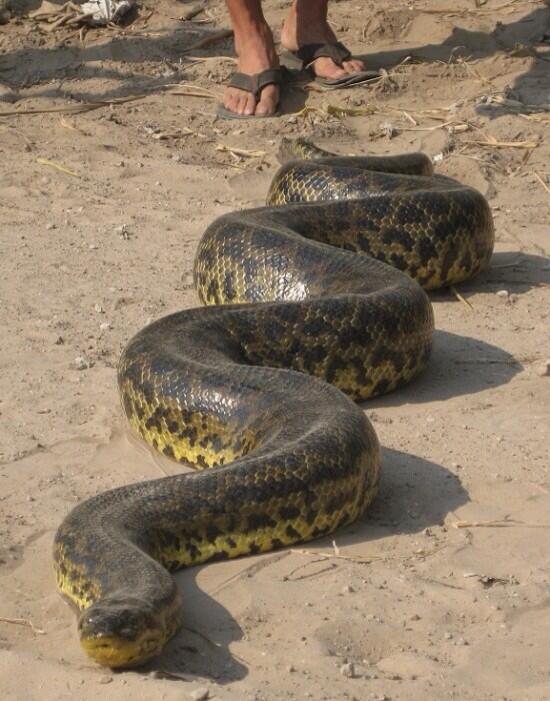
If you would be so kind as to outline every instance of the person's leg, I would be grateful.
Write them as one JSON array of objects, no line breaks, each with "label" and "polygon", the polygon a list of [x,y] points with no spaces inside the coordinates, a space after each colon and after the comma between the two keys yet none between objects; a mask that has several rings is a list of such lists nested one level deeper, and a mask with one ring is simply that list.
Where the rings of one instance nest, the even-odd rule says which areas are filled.
[{"label": "person's leg", "polygon": [[[294,51],[307,44],[320,43],[334,43],[338,40],[327,22],[328,0],[294,0],[281,34],[281,43],[284,48]],[[356,59],[351,59],[343,62],[343,67],[337,66],[330,57],[322,57],[315,60],[312,67],[316,75],[323,78],[334,79],[342,78],[349,74],[365,70],[363,62]]]},{"label": "person's leg", "polygon": [[[280,66],[271,31],[262,13],[261,0],[226,0],[234,32],[235,48],[238,58],[238,71],[250,75],[259,73],[264,70]],[[227,87],[224,96],[224,105],[227,110],[240,114],[249,115],[267,115],[272,114],[276,111],[279,99],[279,86],[271,84],[266,86],[261,92],[260,98],[257,104],[253,95],[237,88]]]}]

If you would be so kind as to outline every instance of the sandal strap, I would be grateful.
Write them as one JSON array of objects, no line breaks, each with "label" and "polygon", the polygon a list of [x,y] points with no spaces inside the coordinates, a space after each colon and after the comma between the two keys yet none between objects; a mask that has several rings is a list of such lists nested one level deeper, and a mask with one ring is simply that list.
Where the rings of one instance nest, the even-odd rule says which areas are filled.
[{"label": "sandal strap", "polygon": [[257,74],[248,74],[237,72],[232,75],[227,85],[253,94],[257,101],[264,87],[272,84],[281,86],[283,82],[281,68],[271,68],[263,71]]},{"label": "sandal strap", "polygon": [[342,67],[344,61],[350,59],[352,55],[345,45],[340,42],[323,44],[321,43],[307,44],[298,49],[295,54],[303,63],[305,69],[318,58],[325,57],[331,58],[337,66]]}]

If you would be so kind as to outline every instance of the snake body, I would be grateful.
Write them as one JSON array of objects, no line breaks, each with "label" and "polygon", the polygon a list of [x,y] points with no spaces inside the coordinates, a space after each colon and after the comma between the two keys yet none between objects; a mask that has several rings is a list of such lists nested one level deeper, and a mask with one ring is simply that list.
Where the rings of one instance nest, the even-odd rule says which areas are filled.
[{"label": "snake body", "polygon": [[136,666],[159,653],[181,624],[182,605],[170,570],[211,560],[265,551],[327,534],[359,517],[376,494],[379,472],[379,445],[372,426],[355,402],[386,392],[413,378],[425,366],[432,345],[433,311],[423,288],[449,285],[472,276],[487,265],[493,248],[493,227],[488,205],[480,194],[449,179],[431,175],[430,161],[420,154],[383,159],[332,157],[302,142],[291,148],[304,160],[287,162],[275,177],[266,207],[223,215],[207,229],[197,251],[194,275],[199,297],[208,306],[175,313],[148,325],[131,340],[119,360],[118,379],[123,406],[132,427],[151,445],[176,460],[209,469],[120,487],[88,499],[69,513],[56,534],[54,551],[58,587],[81,611],[78,624],[82,646],[99,663],[112,667]]}]

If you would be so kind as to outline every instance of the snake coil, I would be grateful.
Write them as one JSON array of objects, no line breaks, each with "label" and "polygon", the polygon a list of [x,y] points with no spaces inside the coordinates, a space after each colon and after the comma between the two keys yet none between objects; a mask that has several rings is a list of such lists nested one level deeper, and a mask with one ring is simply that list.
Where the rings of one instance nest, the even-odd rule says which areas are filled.
[{"label": "snake coil", "polygon": [[176,460],[211,469],[127,485],[90,498],[73,509],[62,523],[55,538],[54,555],[58,587],[81,610],[78,624],[82,646],[98,663],[116,668],[139,665],[159,653],[181,624],[181,601],[170,571],[182,566],[268,550],[321,536],[360,517],[376,493],[379,473],[379,447],[375,432],[356,401],[389,391],[410,380],[425,366],[432,344],[433,314],[425,289],[454,284],[470,277],[487,266],[494,245],[490,208],[479,193],[448,178],[433,175],[429,159],[421,154],[380,158],[335,157],[300,141],[287,146],[294,158],[280,169],[271,186],[267,207],[227,214],[214,222],[204,234],[195,259],[195,283],[201,302],[211,306],[174,313],[147,326],[130,341],[119,362],[118,379],[123,406],[132,427],[151,445]]}]

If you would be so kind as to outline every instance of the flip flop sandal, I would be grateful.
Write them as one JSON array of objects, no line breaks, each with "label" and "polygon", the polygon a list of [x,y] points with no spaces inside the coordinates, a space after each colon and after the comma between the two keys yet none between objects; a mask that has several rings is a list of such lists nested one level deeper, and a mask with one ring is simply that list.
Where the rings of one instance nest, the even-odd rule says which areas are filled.
[{"label": "flip flop sandal", "polygon": [[[272,84],[282,87],[283,83],[283,71],[280,67],[265,70],[257,74],[247,74],[239,72],[235,72],[231,77],[228,83],[228,87],[233,87],[253,94],[257,102],[259,101],[262,89]],[[227,109],[223,105],[219,105],[217,113],[220,118],[245,120],[269,118],[280,116],[279,104],[274,114],[266,115],[246,115],[237,113]]]},{"label": "flip flop sandal", "polygon": [[[313,73],[311,65],[317,58],[328,57],[339,67],[343,67],[343,62],[352,58],[351,52],[340,42],[335,43],[321,43],[307,44],[301,47],[296,51],[285,50],[284,54],[286,61],[292,63],[301,70]],[[315,82],[328,89],[339,89],[359,85],[380,76],[379,71],[366,70],[353,73],[340,78],[331,79],[314,76]]]}]

